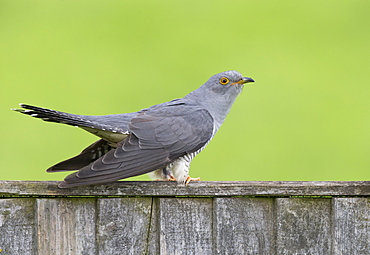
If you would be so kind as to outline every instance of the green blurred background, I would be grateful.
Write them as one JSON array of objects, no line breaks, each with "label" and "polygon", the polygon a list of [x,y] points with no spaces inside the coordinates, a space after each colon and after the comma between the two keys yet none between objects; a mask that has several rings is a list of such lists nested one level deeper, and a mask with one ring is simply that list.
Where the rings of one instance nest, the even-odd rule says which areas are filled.
[{"label": "green blurred background", "polygon": [[[44,122],[9,110],[21,102],[77,114],[100,115],[135,111],[159,103],[183,96],[201,85],[213,74],[227,70],[238,70],[244,75],[255,79],[256,83],[247,85],[235,103],[225,123],[211,143],[192,163],[191,175],[206,180],[370,180],[370,108],[369,104],[370,58],[370,1],[147,1],[97,1],[1,0],[0,5],[0,111],[1,117],[0,180],[61,180],[67,173],[47,174],[44,169],[62,160],[75,155],[97,138],[75,127]],[[145,174],[133,180],[149,180]]]}]

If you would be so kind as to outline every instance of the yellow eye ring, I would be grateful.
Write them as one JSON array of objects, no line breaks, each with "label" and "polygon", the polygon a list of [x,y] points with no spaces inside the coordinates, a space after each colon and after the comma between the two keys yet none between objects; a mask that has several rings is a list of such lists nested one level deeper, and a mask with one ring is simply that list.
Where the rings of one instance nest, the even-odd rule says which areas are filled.
[{"label": "yellow eye ring", "polygon": [[219,84],[225,85],[229,83],[231,81],[227,78],[225,77],[221,77],[223,78],[220,78],[219,82],[221,83]]}]

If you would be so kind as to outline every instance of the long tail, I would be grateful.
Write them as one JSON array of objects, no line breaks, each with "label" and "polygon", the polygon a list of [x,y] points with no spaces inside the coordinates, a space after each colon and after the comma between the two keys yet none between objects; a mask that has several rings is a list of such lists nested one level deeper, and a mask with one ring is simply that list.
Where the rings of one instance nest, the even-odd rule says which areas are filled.
[{"label": "long tail", "polygon": [[[99,123],[95,121],[87,119],[89,116],[85,116],[78,115],[66,113],[49,109],[34,106],[25,104],[20,104],[21,109],[12,109],[12,110],[37,118],[39,118],[45,121],[52,122],[61,123],[73,126],[81,127],[85,127],[102,130],[110,131],[115,133],[118,132],[123,132],[117,128],[110,125]],[[94,116],[90,116],[91,118]]]},{"label": "long tail", "polygon": [[23,114],[29,115],[36,118],[40,118],[45,121],[61,123],[76,126],[94,127],[95,126],[92,121],[86,120],[81,118],[76,115],[62,112],[44,108],[29,105],[25,104],[18,104],[24,109],[11,109],[18,112],[19,112]]}]

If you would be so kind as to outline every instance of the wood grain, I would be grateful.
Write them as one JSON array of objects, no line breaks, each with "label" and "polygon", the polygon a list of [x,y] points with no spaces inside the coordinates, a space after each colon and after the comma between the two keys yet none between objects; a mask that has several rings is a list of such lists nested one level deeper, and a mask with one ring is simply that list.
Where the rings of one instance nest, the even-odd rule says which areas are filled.
[{"label": "wood grain", "polygon": [[368,255],[370,248],[370,205],[369,182],[193,182],[188,187],[171,182],[119,182],[107,185],[90,186],[73,189],[60,189],[56,187],[57,182],[36,182],[0,181],[0,254],[49,254],[92,254],[96,255],[115,254],[286,254],[344,254]]},{"label": "wood grain", "polygon": [[274,254],[274,237],[273,206],[273,199],[269,198],[216,198],[214,201],[214,218],[215,244],[216,254]]},{"label": "wood grain", "polygon": [[212,200],[207,198],[189,198],[185,199],[177,198],[161,198],[159,202],[160,210],[160,220],[159,224],[160,228],[160,254],[166,255],[170,255],[174,254],[179,255],[184,254],[188,255],[195,254],[212,254]]},{"label": "wood grain", "polygon": [[370,196],[370,181],[341,182],[339,181],[308,182],[288,181],[289,182],[273,181],[260,181],[216,182],[192,182],[187,186],[179,184],[175,182],[153,181],[123,181],[110,184],[79,187],[67,189],[61,189],[57,187],[58,182],[16,181],[0,181],[0,196],[19,196],[28,195],[48,197],[64,196],[135,196],[204,196],[210,197],[245,196],[265,196],[269,197],[300,196]]},{"label": "wood grain", "polygon": [[370,198],[334,198],[334,214],[333,218],[334,226],[334,242],[335,248],[334,253],[339,255],[356,254],[370,254]]},{"label": "wood grain", "polygon": [[38,254],[43,255],[48,255],[53,254],[57,255],[74,254],[83,254],[87,255],[94,254],[96,250],[95,235],[95,200],[83,198],[77,199],[66,198],[62,199],[37,199],[37,218],[38,240]]},{"label": "wood grain", "polygon": [[0,246],[1,254],[21,255],[36,254],[36,240],[35,217],[35,199],[21,199],[17,198],[15,199],[0,199]]},{"label": "wood grain", "polygon": [[148,249],[149,230],[150,224],[152,200],[151,198],[102,198],[98,200],[97,238],[98,248],[99,254],[121,255],[122,254],[145,254]]},{"label": "wood grain", "polygon": [[300,198],[276,198],[276,211],[275,222],[277,230],[276,237],[277,254],[332,254],[331,249],[331,203],[330,199]]}]

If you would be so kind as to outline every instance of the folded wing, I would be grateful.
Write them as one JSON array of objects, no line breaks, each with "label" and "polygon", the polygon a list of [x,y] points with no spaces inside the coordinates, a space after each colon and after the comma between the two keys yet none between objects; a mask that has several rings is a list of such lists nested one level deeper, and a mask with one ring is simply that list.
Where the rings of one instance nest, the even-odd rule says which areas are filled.
[{"label": "folded wing", "polygon": [[209,141],[213,134],[213,119],[208,111],[198,106],[187,103],[176,102],[172,103],[171,102],[165,105],[158,105],[140,113],[129,122],[129,136],[119,144],[117,148],[111,150],[101,157],[87,166],[83,167],[77,172],[66,177],[59,187],[68,187],[111,182],[117,180],[147,173],[164,167],[176,159],[186,154],[199,150]]}]

